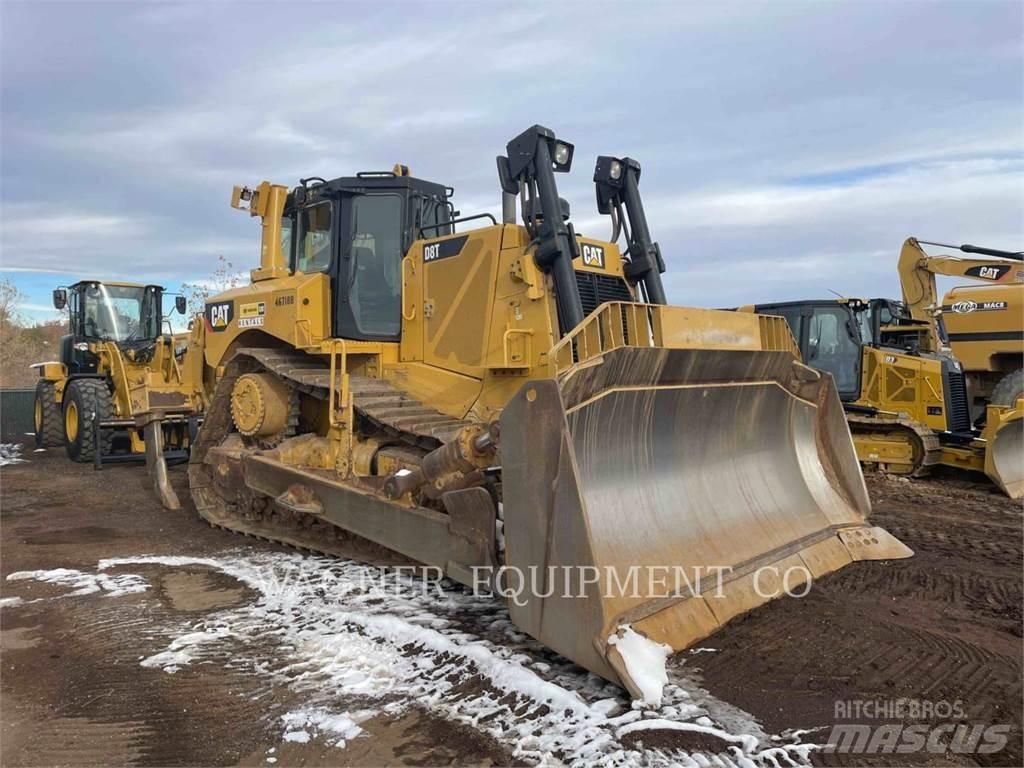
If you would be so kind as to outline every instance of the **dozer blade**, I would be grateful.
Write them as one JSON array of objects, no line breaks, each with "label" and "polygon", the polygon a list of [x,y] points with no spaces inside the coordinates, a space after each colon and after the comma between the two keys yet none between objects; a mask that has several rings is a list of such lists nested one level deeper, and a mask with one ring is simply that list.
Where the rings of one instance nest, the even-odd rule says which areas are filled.
[{"label": "dozer blade", "polygon": [[833,380],[803,365],[786,351],[617,347],[579,363],[559,379],[527,383],[504,409],[501,420],[504,527],[508,570],[525,573],[520,599],[509,601],[512,620],[531,635],[595,673],[620,682],[638,699],[644,696],[643,664],[630,659],[622,641],[630,629],[677,652],[705,637],[732,618],[788,591],[802,593],[801,584],[858,560],[910,557],[913,553],[890,534],[865,522],[870,502]]},{"label": "dozer blade", "polygon": [[1018,399],[1013,407],[989,405],[986,410],[986,425],[983,436],[986,440],[985,473],[995,483],[1012,499],[1024,498],[1024,400]]}]

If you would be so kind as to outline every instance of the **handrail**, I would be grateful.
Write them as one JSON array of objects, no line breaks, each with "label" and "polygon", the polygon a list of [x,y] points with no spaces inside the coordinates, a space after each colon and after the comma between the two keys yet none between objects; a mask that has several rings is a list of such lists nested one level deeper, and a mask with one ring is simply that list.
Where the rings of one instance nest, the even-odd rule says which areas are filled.
[{"label": "handrail", "polygon": [[[456,224],[483,218],[489,218],[494,226],[498,224],[494,215],[490,213],[482,213],[474,215],[452,219],[446,222],[442,222],[420,226],[419,229],[422,237],[424,230],[437,228]],[[444,237],[449,235],[434,236],[437,237]],[[455,234],[454,230],[451,234]]]},{"label": "handrail", "polygon": [[[726,311],[628,302],[607,302],[596,309],[551,349],[557,376],[572,368],[618,347],[740,349],[787,352],[800,359],[798,350],[784,318],[764,315],[748,315]],[[722,316],[716,320],[693,323],[690,316],[695,313],[715,313]],[[732,332],[734,341],[721,341],[723,330]]]},{"label": "handrail", "polygon": [[[503,368],[524,368],[529,367],[532,356],[532,351],[531,340],[534,333],[534,329],[516,328],[508,328],[504,331],[503,338]],[[512,362],[509,355],[510,347],[509,340],[511,336],[516,334],[520,334],[526,336],[526,341],[524,357],[523,361],[519,363]]]},{"label": "handrail", "polygon": [[[340,427],[345,425],[345,420],[337,418],[337,413],[348,407],[349,385],[349,375],[347,371],[347,347],[344,339],[336,338],[331,341],[329,349],[330,364],[329,383],[329,421],[331,427]],[[341,387],[337,386],[338,372],[341,372]],[[340,353],[340,366],[338,365],[339,351]]]},{"label": "handrail", "polygon": [[415,264],[411,257],[407,256],[401,262],[402,291],[401,306],[402,318],[407,321],[412,321],[416,315],[416,305],[413,303],[411,312],[406,313],[406,299],[407,295],[406,286],[406,263],[410,265],[413,274],[415,271]]}]

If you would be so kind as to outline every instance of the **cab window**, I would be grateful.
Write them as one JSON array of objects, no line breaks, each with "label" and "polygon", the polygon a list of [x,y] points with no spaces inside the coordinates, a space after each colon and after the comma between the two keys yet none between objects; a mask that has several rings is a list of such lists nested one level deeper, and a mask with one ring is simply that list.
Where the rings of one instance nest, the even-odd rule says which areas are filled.
[{"label": "cab window", "polygon": [[331,255],[332,205],[326,201],[303,209],[300,215],[300,224],[301,240],[296,254],[295,269],[306,274],[325,271],[330,265]]},{"label": "cab window", "polygon": [[797,306],[791,307],[777,307],[766,310],[768,314],[780,316],[784,318],[790,327],[795,342],[799,345],[801,340],[802,322],[802,307]]},{"label": "cab window", "polygon": [[391,194],[360,195],[353,199],[351,226],[349,237],[349,294],[352,311],[358,331],[362,334],[395,336],[401,331],[401,263],[404,255],[402,251],[402,199],[397,195]]},{"label": "cab window", "polygon": [[290,216],[283,216],[281,221],[280,242],[281,254],[286,264],[292,264],[292,242],[294,227],[294,219]]},{"label": "cab window", "polygon": [[860,362],[861,348],[856,330],[848,321],[849,315],[844,308],[817,308],[810,320],[807,345],[807,363],[817,369],[827,371],[832,374],[840,394],[858,392],[860,388]]},{"label": "cab window", "polygon": [[439,198],[420,195],[413,199],[415,220],[419,228],[419,236],[426,238],[435,238],[451,234],[452,226],[448,223],[450,219],[448,204]]}]

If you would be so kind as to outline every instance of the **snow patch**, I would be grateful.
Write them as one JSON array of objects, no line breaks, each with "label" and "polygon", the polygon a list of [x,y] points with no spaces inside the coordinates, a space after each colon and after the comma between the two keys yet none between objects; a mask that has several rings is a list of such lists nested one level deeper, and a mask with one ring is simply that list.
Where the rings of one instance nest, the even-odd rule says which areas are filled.
[{"label": "snow patch", "polygon": [[19,597],[0,598],[0,608],[7,607],[14,607],[23,604],[24,601]]},{"label": "snow patch", "polygon": [[[171,567],[207,566],[239,581],[257,593],[256,600],[203,616],[170,642],[163,652],[144,660],[149,667],[164,669],[194,662],[217,663],[263,677],[269,686],[287,685],[302,701],[301,708],[284,717],[283,740],[320,739],[339,745],[360,734],[360,723],[377,712],[393,718],[415,709],[471,727],[507,746],[515,762],[579,765],[791,766],[806,764],[813,746],[772,741],[748,714],[711,696],[678,663],[666,666],[664,648],[624,627],[615,640],[642,672],[629,673],[655,682],[661,703],[648,710],[635,709],[622,689],[572,664],[519,631],[501,602],[478,597],[452,582],[428,583],[397,572],[341,559],[241,550],[216,557],[138,557],[101,560],[98,569],[147,564]],[[624,743],[619,736],[657,727],[660,722],[682,723],[728,735],[721,753],[704,755],[669,749],[646,749],[633,738]]]},{"label": "snow patch", "polygon": [[615,646],[623,660],[628,674],[640,691],[643,704],[655,708],[661,706],[664,686],[669,682],[665,664],[672,652],[671,646],[655,642],[646,637],[635,632],[629,624],[620,625],[617,633],[611,635],[607,641],[609,645]]},{"label": "snow patch", "polygon": [[20,463],[27,461],[21,457],[21,444],[0,444],[0,467]]},{"label": "snow patch", "polygon": [[139,664],[144,667],[158,668],[169,674],[173,674],[183,667],[202,656],[201,646],[228,638],[233,633],[226,627],[218,627],[210,630],[187,633],[176,638],[172,641],[167,650],[143,659]]},{"label": "snow patch", "polygon": [[115,597],[147,591],[148,583],[138,575],[126,574],[112,576],[107,574],[89,574],[73,569],[58,568],[49,570],[38,570],[14,572],[7,576],[7,581],[32,580],[70,587],[73,591],[64,597],[79,596],[102,592],[111,597]]},{"label": "snow patch", "polygon": [[300,734],[305,736],[303,743],[309,740],[311,730],[313,737],[324,736],[328,743],[335,747],[344,748],[349,740],[354,739],[364,731],[359,725],[378,713],[372,710],[365,710],[349,713],[333,713],[325,709],[314,709],[312,710],[300,710],[287,713],[281,717],[288,729],[282,738],[287,741],[296,741],[301,738]]},{"label": "snow patch", "polygon": [[745,734],[732,734],[716,728],[691,722],[682,722],[652,718],[626,724],[617,730],[617,736],[621,737],[626,734],[646,730],[669,730],[695,732],[711,735],[724,741],[742,744],[744,752],[751,753],[756,750],[759,741],[755,737]]}]

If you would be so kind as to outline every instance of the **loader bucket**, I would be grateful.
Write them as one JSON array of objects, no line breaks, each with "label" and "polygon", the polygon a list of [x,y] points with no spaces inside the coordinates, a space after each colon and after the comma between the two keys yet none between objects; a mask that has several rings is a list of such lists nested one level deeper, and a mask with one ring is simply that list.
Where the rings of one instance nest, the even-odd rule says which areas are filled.
[{"label": "loader bucket", "polygon": [[619,641],[628,628],[677,652],[710,634],[730,619],[790,590],[800,595],[806,582],[857,560],[909,557],[912,552],[888,533],[865,523],[869,502],[852,441],[832,379],[800,364],[789,351],[765,351],[721,337],[712,321],[706,325],[718,348],[667,348],[618,346],[581,360],[559,378],[525,384],[502,413],[502,484],[508,591],[512,621],[539,640],[593,672],[623,684],[637,698],[645,687]]},{"label": "loader bucket", "polygon": [[1024,498],[1024,400],[1018,399],[1012,407],[989,405],[986,410],[986,427],[983,435],[986,440],[985,473],[994,482],[1012,499]]}]

